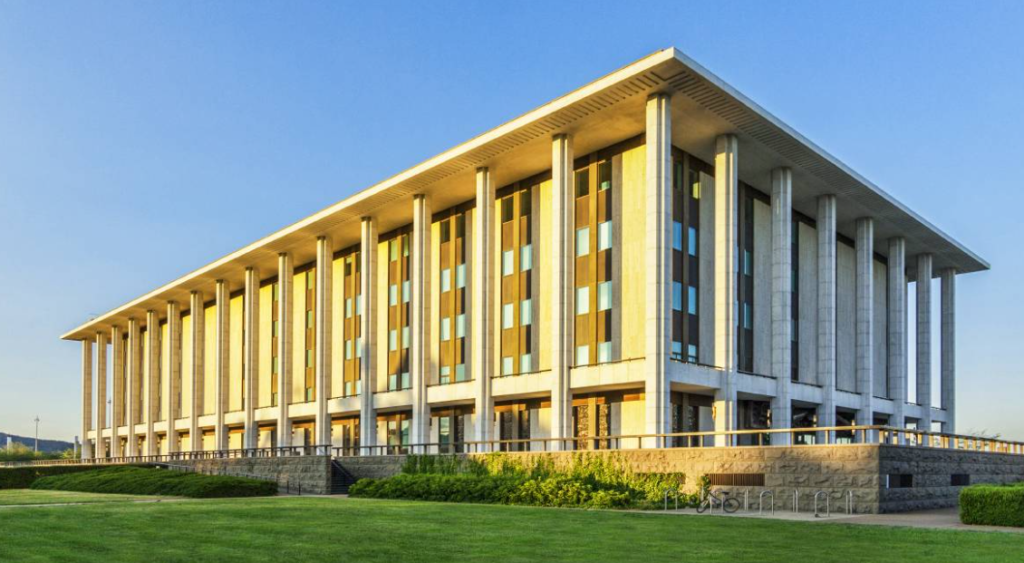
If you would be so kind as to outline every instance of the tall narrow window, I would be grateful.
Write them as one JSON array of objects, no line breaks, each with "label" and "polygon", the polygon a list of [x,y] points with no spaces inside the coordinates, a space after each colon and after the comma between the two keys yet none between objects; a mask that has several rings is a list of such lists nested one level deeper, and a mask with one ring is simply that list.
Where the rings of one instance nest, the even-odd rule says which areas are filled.
[{"label": "tall narrow window", "polygon": [[499,343],[501,362],[501,374],[507,376],[523,373],[521,356],[532,353],[536,344],[531,320],[536,312],[533,291],[538,279],[538,265],[534,261],[535,246],[533,242],[534,221],[532,199],[540,185],[548,177],[537,177],[518,182],[498,190],[497,195],[500,199],[503,212],[500,235],[503,276],[500,283],[500,300],[502,311],[502,320]]},{"label": "tall narrow window", "polygon": [[446,384],[465,380],[466,332],[466,309],[467,305],[466,280],[466,260],[467,256],[465,223],[467,214],[473,203],[466,203],[436,214],[434,220],[440,223],[442,234],[448,232],[448,237],[442,236],[439,252],[442,292],[439,297],[440,335],[438,366],[439,383]]},{"label": "tall narrow window", "polygon": [[577,354],[576,365],[589,365],[611,360],[612,325],[614,310],[612,285],[613,275],[613,253],[615,252],[613,214],[614,193],[612,160],[599,153],[580,159],[585,162],[581,167],[578,160],[576,171],[576,197],[574,202],[575,236],[575,307],[576,315],[574,329]]},{"label": "tall narrow window", "polygon": [[408,373],[410,360],[409,356],[410,338],[409,326],[411,313],[410,260],[409,251],[411,227],[404,227],[380,237],[387,246],[389,259],[385,270],[389,289],[387,319],[388,338],[387,383],[388,390],[409,389]]},{"label": "tall narrow window", "polygon": [[700,332],[698,300],[700,273],[699,251],[700,201],[702,174],[707,181],[711,178],[712,167],[693,156],[674,148],[673,153],[673,240],[672,263],[673,290],[672,315],[672,358],[679,361],[696,363]]},{"label": "tall narrow window", "polygon": [[361,393],[360,363],[361,359],[361,334],[362,306],[360,253],[357,247],[343,252],[342,288],[346,311],[343,323],[343,335],[345,342],[345,351],[342,380],[343,384],[342,395],[346,397],[357,395]]}]

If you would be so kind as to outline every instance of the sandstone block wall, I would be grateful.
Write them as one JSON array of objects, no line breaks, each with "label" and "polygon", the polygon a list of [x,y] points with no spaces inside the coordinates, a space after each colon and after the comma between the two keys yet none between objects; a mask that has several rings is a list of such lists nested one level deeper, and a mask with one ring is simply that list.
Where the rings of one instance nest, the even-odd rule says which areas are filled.
[{"label": "sandstone block wall", "polygon": [[[953,474],[969,475],[970,484],[985,483],[1010,483],[1024,480],[1024,456],[974,451],[937,449],[891,446],[880,446],[881,512],[899,512],[956,506],[961,486],[953,486],[951,480]],[[886,487],[886,480],[889,475],[908,474],[912,476],[912,486],[907,488]]]},{"label": "sandstone block wall", "polygon": [[171,464],[192,466],[202,473],[217,474],[235,474],[259,478],[276,480],[283,491],[288,487],[294,492],[298,491],[300,486],[303,494],[328,494],[330,490],[331,472],[331,456],[312,456],[304,456],[261,458],[235,458],[192,460],[176,460]]}]

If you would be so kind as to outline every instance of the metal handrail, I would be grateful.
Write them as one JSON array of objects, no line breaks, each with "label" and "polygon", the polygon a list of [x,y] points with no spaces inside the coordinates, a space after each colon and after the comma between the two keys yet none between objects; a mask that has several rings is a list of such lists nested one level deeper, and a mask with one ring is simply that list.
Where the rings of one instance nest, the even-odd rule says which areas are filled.
[{"label": "metal handrail", "polygon": [[[804,447],[808,445],[796,443],[795,436],[816,433],[821,436],[824,445],[870,444],[993,452],[1024,456],[1024,443],[875,425],[798,428],[613,435],[592,437],[534,438],[433,443],[350,446],[315,445],[180,452],[157,455],[142,455],[107,458],[44,460],[0,463],[0,467],[126,463],[148,463],[181,460],[262,457],[284,457],[298,455],[332,455],[336,456],[459,453],[487,453],[497,451],[535,451],[623,449],[735,447],[741,438],[757,435],[757,444],[776,443]],[[776,442],[770,438],[776,434],[790,437]]]}]

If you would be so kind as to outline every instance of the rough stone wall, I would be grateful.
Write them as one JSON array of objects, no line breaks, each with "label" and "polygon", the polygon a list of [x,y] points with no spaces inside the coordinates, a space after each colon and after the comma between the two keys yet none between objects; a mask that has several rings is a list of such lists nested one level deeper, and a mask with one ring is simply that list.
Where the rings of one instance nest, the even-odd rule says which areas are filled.
[{"label": "rough stone wall", "polygon": [[[951,475],[956,474],[966,474],[970,476],[970,483],[1010,483],[1024,480],[1024,457],[1017,455],[959,450],[950,450],[889,446],[880,446],[881,512],[899,512],[956,506],[961,486],[951,486]],[[886,488],[887,475],[908,474],[913,476],[912,488]]]},{"label": "rough stone wall", "polygon": [[175,465],[186,465],[194,467],[201,473],[216,474],[233,474],[258,478],[276,480],[283,492],[287,486],[293,492],[298,491],[300,486],[303,494],[328,494],[330,489],[331,475],[331,456],[312,456],[304,456],[261,458],[235,458],[192,460],[177,460],[171,463]]},{"label": "rough stone wall", "polygon": [[[686,475],[687,489],[695,492],[700,475],[716,473],[764,473],[765,487],[725,486],[713,488],[727,491],[744,502],[744,493],[751,510],[758,510],[759,495],[764,490],[773,490],[776,510],[792,510],[795,492],[799,492],[800,511],[813,511],[814,494],[819,491],[828,492],[834,513],[845,509],[847,491],[853,491],[854,511],[865,513],[878,512],[880,479],[877,446],[840,445],[832,446],[697,448],[596,451],[585,454],[618,459],[629,465],[633,471],[641,473],[681,473]],[[355,478],[383,478],[399,473],[406,456],[345,457],[337,459]],[[514,452],[505,454],[529,465],[543,458],[551,459],[556,467],[564,468],[572,464],[573,458],[582,452]],[[770,507],[766,496],[765,511]],[[484,454],[466,454],[472,457]],[[820,506],[824,512],[824,499]]]}]

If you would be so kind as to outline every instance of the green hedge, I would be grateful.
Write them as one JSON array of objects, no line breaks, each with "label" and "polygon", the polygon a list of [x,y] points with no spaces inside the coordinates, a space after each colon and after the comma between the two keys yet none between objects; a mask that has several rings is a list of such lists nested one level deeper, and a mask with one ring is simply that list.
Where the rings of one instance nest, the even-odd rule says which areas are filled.
[{"label": "green hedge", "polygon": [[96,466],[66,465],[57,465],[55,466],[32,466],[8,468],[0,468],[0,490],[9,489],[23,489],[28,488],[38,479],[43,477],[96,470]]},{"label": "green hedge", "polygon": [[373,498],[499,504],[513,504],[567,507],[607,508],[626,507],[631,505],[629,492],[599,489],[588,483],[568,477],[556,477],[544,479],[528,479],[523,477],[462,474],[401,474],[387,479],[363,479],[354,484],[349,491],[350,496]]},{"label": "green hedge", "polygon": [[179,496],[195,498],[213,498],[271,496],[277,494],[277,484],[273,482],[239,477],[205,475],[150,467],[118,466],[40,478],[30,485],[32,489],[40,489],[122,494]]},{"label": "green hedge", "polygon": [[[576,453],[567,464],[556,467],[551,459],[541,456],[523,457],[497,453],[475,458],[448,456],[408,456],[402,473],[391,478],[359,480],[349,491],[352,496],[377,498],[568,507],[603,508],[651,508],[661,506],[666,490],[679,495],[681,505],[687,506],[696,504],[697,494],[684,494],[685,476],[681,474],[648,474],[634,473],[622,458],[614,456]],[[707,487],[703,479],[696,484],[700,487]]]},{"label": "green hedge", "polygon": [[1008,485],[1000,485],[982,484],[966,487],[961,490],[959,500],[960,521],[966,524],[1024,527],[1024,483],[1015,483]]}]

